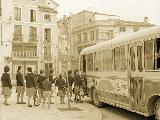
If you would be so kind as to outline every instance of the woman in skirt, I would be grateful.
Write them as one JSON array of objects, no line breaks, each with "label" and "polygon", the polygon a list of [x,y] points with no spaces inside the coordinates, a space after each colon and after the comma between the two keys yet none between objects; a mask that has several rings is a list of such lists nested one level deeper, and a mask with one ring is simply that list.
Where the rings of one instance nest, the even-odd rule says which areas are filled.
[{"label": "woman in skirt", "polygon": [[4,100],[3,104],[6,105],[10,105],[7,103],[7,99],[10,97],[11,93],[12,84],[11,83],[10,74],[8,73],[10,70],[9,66],[5,66],[4,69],[4,73],[3,73],[1,78],[2,86],[2,95],[4,95]]}]

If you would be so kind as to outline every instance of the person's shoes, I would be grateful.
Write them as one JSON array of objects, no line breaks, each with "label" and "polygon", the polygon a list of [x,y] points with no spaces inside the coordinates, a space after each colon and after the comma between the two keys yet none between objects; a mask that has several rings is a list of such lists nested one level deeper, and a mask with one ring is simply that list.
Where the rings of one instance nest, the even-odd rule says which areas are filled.
[{"label": "person's shoes", "polygon": [[83,103],[83,101],[79,101],[79,103]]},{"label": "person's shoes", "polygon": [[75,102],[71,100],[70,100],[70,102]]},{"label": "person's shoes", "polygon": [[32,107],[32,105],[28,105],[28,107]]},{"label": "person's shoes", "polygon": [[19,104],[26,104],[26,102],[22,102]]},{"label": "person's shoes", "polygon": [[6,106],[11,105],[9,104],[4,102],[2,103]]},{"label": "person's shoes", "polygon": [[65,104],[65,102],[62,102],[62,104]]},{"label": "person's shoes", "polygon": [[50,102],[50,104],[54,104],[54,102]]},{"label": "person's shoes", "polygon": [[17,104],[21,104],[21,102],[17,102]]}]

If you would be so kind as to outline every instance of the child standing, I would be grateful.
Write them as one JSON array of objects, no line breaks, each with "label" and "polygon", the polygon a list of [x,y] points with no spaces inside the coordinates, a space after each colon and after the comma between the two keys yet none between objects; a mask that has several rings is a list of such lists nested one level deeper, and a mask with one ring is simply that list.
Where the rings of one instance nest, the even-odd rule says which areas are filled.
[{"label": "child standing", "polygon": [[42,84],[43,96],[43,104],[42,108],[44,108],[45,102],[47,98],[48,100],[48,108],[50,108],[50,104],[51,100],[50,102],[51,92],[51,83],[48,78],[49,77],[46,77]]},{"label": "child standing", "polygon": [[7,103],[7,99],[10,97],[11,93],[12,84],[11,83],[10,74],[8,73],[10,70],[9,66],[5,66],[4,69],[4,73],[3,73],[1,78],[2,84],[2,93],[4,96],[4,100],[3,104],[6,105],[10,105]]},{"label": "child standing", "polygon": [[58,96],[60,96],[60,100],[61,104],[65,104],[64,100],[65,96],[65,90],[66,84],[64,79],[62,79],[62,75],[59,75],[59,78],[57,79],[56,86],[58,86]]}]

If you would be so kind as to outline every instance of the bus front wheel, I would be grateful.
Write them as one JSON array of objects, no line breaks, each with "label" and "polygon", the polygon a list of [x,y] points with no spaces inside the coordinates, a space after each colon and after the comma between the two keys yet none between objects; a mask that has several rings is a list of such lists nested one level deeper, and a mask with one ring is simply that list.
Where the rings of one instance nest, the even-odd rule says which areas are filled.
[{"label": "bus front wheel", "polygon": [[158,99],[156,103],[156,120],[160,120],[160,99]]},{"label": "bus front wheel", "polygon": [[103,107],[103,103],[99,100],[98,93],[96,89],[93,89],[93,101],[94,103],[98,108]]}]

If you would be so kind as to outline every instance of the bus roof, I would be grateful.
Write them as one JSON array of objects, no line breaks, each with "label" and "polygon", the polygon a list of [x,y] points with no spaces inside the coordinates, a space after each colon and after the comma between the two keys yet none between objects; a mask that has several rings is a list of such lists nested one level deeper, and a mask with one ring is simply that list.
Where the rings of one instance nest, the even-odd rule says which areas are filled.
[{"label": "bus roof", "polygon": [[157,37],[160,37],[160,26],[155,26],[153,27],[144,29],[134,33],[119,37],[116,38],[105,42],[99,43],[97,44],[83,49],[80,54],[81,55],[88,53],[94,52],[94,51],[102,49],[108,47],[114,46],[118,44],[129,42],[131,41],[132,42],[137,42],[135,41],[145,38],[143,39],[148,39],[152,38],[153,39]]}]

